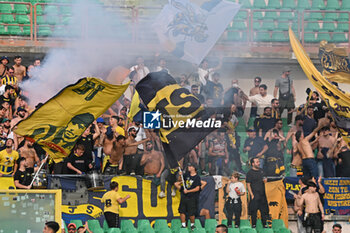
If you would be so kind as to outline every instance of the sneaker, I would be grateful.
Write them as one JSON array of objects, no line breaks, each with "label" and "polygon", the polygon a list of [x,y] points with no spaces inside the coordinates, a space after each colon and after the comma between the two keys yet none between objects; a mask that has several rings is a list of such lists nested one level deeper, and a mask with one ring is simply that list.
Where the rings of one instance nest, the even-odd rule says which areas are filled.
[{"label": "sneaker", "polygon": [[177,189],[173,188],[171,194],[172,197],[175,197],[176,195],[176,190]]},{"label": "sneaker", "polygon": [[158,198],[164,198],[166,196],[165,193],[166,192],[161,191],[158,196],[160,197]]},{"label": "sneaker", "polygon": [[194,231],[195,227],[196,229],[195,225],[192,225],[191,227],[191,231]]},{"label": "sneaker", "polygon": [[131,172],[130,174],[131,176],[135,176],[136,175],[135,172]]}]

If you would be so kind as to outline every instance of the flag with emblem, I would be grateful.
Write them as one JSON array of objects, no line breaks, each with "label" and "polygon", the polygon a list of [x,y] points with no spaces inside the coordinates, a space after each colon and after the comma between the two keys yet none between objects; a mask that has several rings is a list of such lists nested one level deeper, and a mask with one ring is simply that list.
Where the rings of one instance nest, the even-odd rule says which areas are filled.
[{"label": "flag with emblem", "polygon": [[100,79],[88,77],[81,79],[76,83],[68,86],[63,89],[55,96],[48,100],[45,104],[38,108],[26,119],[20,122],[16,126],[15,133],[24,137],[30,141],[35,142],[42,146],[44,150],[48,153],[55,162],[59,162],[65,157],[67,157],[75,145],[77,140],[85,130],[93,121],[107,110],[124,92],[127,88],[129,84],[121,85],[112,85],[107,83]]}]

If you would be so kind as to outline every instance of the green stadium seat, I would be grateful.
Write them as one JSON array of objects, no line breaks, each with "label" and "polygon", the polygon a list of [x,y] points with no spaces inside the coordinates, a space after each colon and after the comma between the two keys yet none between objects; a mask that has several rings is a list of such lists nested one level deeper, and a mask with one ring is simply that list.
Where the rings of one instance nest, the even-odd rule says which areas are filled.
[{"label": "green stadium seat", "polygon": [[264,228],[260,231],[258,232],[260,233],[274,233],[274,230],[270,228]]},{"label": "green stadium seat", "polygon": [[256,41],[262,42],[266,42],[271,41],[270,34],[267,32],[257,32],[256,35]]},{"label": "green stadium seat", "polygon": [[257,232],[259,232],[259,233],[264,229],[263,226],[261,219],[257,219],[256,228]]},{"label": "green stadium seat", "polygon": [[118,228],[110,228],[104,231],[107,233],[121,233],[121,230]]},{"label": "green stadium seat", "polygon": [[280,12],[279,20],[290,20],[294,18],[294,16],[292,12]]},{"label": "green stadium seat", "polygon": [[259,20],[263,18],[263,15],[261,11],[257,11],[253,12],[253,19],[255,19]]},{"label": "green stadium seat", "polygon": [[310,9],[310,6],[308,1],[303,0],[299,0],[297,4],[297,5],[296,9],[301,10]]},{"label": "green stadium seat", "polygon": [[16,15],[16,22],[19,24],[30,24],[30,20],[27,15]]},{"label": "green stadium seat", "polygon": [[286,228],[281,228],[277,231],[275,232],[278,233],[292,233],[291,230],[290,230]]},{"label": "green stadium seat", "polygon": [[7,35],[8,33],[4,25],[0,25],[0,35]]},{"label": "green stadium seat", "polygon": [[336,28],[334,23],[323,23],[322,29],[319,31],[334,31]]},{"label": "green stadium seat", "polygon": [[245,11],[240,11],[235,15],[234,19],[247,19],[247,16],[249,14]]},{"label": "green stadium seat", "polygon": [[21,35],[22,33],[22,32],[19,26],[17,26],[11,25],[7,27],[8,34],[13,35]]},{"label": "green stadium seat", "polygon": [[97,228],[99,229],[95,229],[94,231],[91,232],[96,233],[104,233],[104,230],[101,228]]},{"label": "green stadium seat", "polygon": [[273,19],[274,20],[278,18],[277,14],[278,13],[274,11],[272,12],[266,12],[264,18],[265,19]]},{"label": "green stadium seat", "polygon": [[54,15],[47,15],[46,18],[46,22],[51,25],[55,25],[59,23],[59,19],[60,20],[58,16]]},{"label": "green stadium seat", "polygon": [[326,7],[323,0],[312,0],[312,2],[311,9],[316,10],[324,10]]},{"label": "green stadium seat", "polygon": [[334,36],[333,37],[332,42],[338,43],[347,42],[348,42],[348,38],[347,40],[346,35],[345,33],[336,33],[332,35]]},{"label": "green stadium seat", "polygon": [[319,20],[323,19],[323,17],[322,13],[318,12],[310,12],[312,13],[308,13],[304,15],[304,19],[307,20],[311,21],[314,20]]},{"label": "green stadium seat", "polygon": [[251,225],[249,220],[243,219],[244,220],[240,220],[240,231],[241,231],[246,228],[251,228]]},{"label": "green stadium seat", "polygon": [[59,11],[57,6],[51,5],[46,5],[44,9],[44,14],[57,15],[59,14]]},{"label": "green stadium seat", "polygon": [[253,28],[254,30],[258,30],[261,29],[261,22],[255,21],[253,23]]},{"label": "green stadium seat", "polygon": [[276,231],[280,229],[281,228],[286,228],[283,220],[281,219],[273,219],[272,222],[272,227],[273,231]]},{"label": "green stadium seat", "polygon": [[336,10],[340,9],[339,1],[337,0],[327,0],[327,5],[326,10]]},{"label": "green stadium seat", "polygon": [[189,230],[186,228],[180,228],[178,232],[176,233],[189,233]]},{"label": "green stadium seat", "polygon": [[206,233],[206,230],[203,228],[195,228],[193,231],[193,233]]},{"label": "green stadium seat", "polygon": [[273,30],[275,29],[275,25],[274,22],[268,21],[264,21],[262,25],[261,30]]},{"label": "green stadium seat", "polygon": [[43,14],[43,10],[42,5],[36,5],[36,11],[37,15],[42,15]]},{"label": "green stadium seat", "polygon": [[228,233],[240,233],[239,228],[229,228],[228,231]]},{"label": "green stadium seat", "polygon": [[336,19],[339,21],[349,21],[349,14],[347,13],[339,13],[339,17]]},{"label": "green stadium seat", "polygon": [[138,233],[155,233],[155,230],[153,228],[149,227],[143,227],[140,229],[138,229]]},{"label": "green stadium seat", "polygon": [[13,17],[13,15],[1,15],[1,20],[0,18],[1,22],[9,24],[11,23],[15,23],[15,21]]},{"label": "green stadium seat", "polygon": [[266,7],[266,5],[265,0],[254,0],[253,4],[253,8],[260,9],[265,9]]},{"label": "green stadium seat", "polygon": [[241,8],[243,9],[247,8],[248,9],[252,8],[252,6],[250,2],[250,0],[240,0],[239,3],[241,4]]},{"label": "green stadium seat", "polygon": [[40,15],[36,17],[36,21],[37,25],[41,25],[46,24],[46,20],[45,20],[44,16]]},{"label": "green stadium seat", "polygon": [[286,35],[284,34],[286,33],[276,31],[274,32],[273,32],[271,40],[277,42],[285,42],[289,41],[289,37],[288,39]]},{"label": "green stadium seat", "polygon": [[156,219],[153,227],[155,228],[153,229],[157,229],[164,228],[168,227],[167,220],[163,219]]},{"label": "green stadium seat", "polygon": [[70,6],[61,6],[59,10],[60,10],[60,14],[63,15],[72,15],[72,7]]},{"label": "green stadium seat", "polygon": [[121,229],[121,233],[138,233],[138,231],[134,228],[128,228],[130,229],[122,230]]},{"label": "green stadium seat", "polygon": [[340,10],[345,11],[346,11],[350,10],[350,1],[348,1],[344,0],[343,2],[342,0],[342,5]]},{"label": "green stadium seat", "polygon": [[81,226],[83,226],[83,224],[81,220],[71,220],[70,223],[74,223],[75,224],[77,228]]},{"label": "green stadium seat", "polygon": [[247,27],[245,23],[246,22],[240,21],[234,21],[231,28],[234,29],[242,30],[243,29],[247,29]]},{"label": "green stadium seat", "polygon": [[103,224],[103,228],[105,232],[109,229],[108,225],[106,220],[104,220]]},{"label": "green stadium seat", "polygon": [[51,28],[48,26],[40,26],[42,27],[38,27],[37,35],[40,36],[44,37],[51,36],[52,34]]},{"label": "green stadium seat", "polygon": [[283,0],[282,3],[282,9],[294,9],[296,8],[295,3],[295,1],[293,0]]},{"label": "green stadium seat", "polygon": [[172,219],[171,222],[171,228],[173,232],[175,230],[181,228],[181,220],[179,219]]},{"label": "green stadium seat", "polygon": [[139,219],[137,222],[137,226],[139,227],[145,225],[146,225],[149,226],[147,225],[151,226],[150,223],[151,222],[147,219]]},{"label": "green stadium seat", "polygon": [[98,230],[102,230],[103,233],[103,230],[100,225],[99,221],[95,219],[91,219],[91,220],[86,221],[88,222],[89,229],[93,232],[97,232]]},{"label": "green stadium seat", "polygon": [[25,14],[29,13],[29,10],[28,10],[26,5],[18,4],[14,4],[14,8],[13,12],[19,14]]},{"label": "green stadium seat", "polygon": [[221,224],[223,224],[227,226],[228,220],[227,219],[223,219],[221,222]]},{"label": "green stadium seat", "polygon": [[212,228],[216,228],[217,223],[216,219],[206,219],[205,222],[205,229],[207,230]]},{"label": "green stadium seat", "polygon": [[325,21],[334,21],[338,20],[338,16],[337,13],[325,13],[324,18]]},{"label": "green stadium seat", "polygon": [[280,9],[281,7],[280,0],[269,0],[268,2],[267,9]]},{"label": "green stadium seat", "polygon": [[317,40],[320,41],[324,40],[329,41],[333,40],[332,39],[330,34],[328,33],[318,33]]},{"label": "green stadium seat", "polygon": [[0,12],[3,13],[12,13],[12,6],[9,4],[0,4]]},{"label": "green stadium seat", "polygon": [[307,23],[305,27],[305,31],[309,32],[312,31],[319,31],[320,29],[320,27],[318,23],[310,22],[312,23],[308,22],[310,23]]},{"label": "green stadium seat", "polygon": [[129,229],[135,229],[135,228],[131,220],[121,220],[121,224],[120,227],[121,225],[121,230],[123,231]]},{"label": "green stadium seat", "polygon": [[240,229],[240,233],[257,233],[256,229],[250,228],[243,228],[245,229]]},{"label": "green stadium seat", "polygon": [[[195,219],[195,227],[198,228],[203,228],[199,219]],[[187,225],[188,226],[190,226],[190,220],[188,220]]]},{"label": "green stadium seat", "polygon": [[335,31],[342,32],[348,32],[349,30],[349,23],[347,22],[348,23],[342,22],[338,22],[337,25],[337,27]]},{"label": "green stadium seat", "polygon": [[289,23],[281,22],[279,22],[277,28],[278,30],[287,31],[289,28]]}]

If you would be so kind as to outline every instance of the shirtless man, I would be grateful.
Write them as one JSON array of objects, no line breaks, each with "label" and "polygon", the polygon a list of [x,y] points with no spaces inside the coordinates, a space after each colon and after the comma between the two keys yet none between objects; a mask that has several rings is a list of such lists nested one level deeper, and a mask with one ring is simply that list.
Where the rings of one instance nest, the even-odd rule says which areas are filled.
[{"label": "shirtless man", "polygon": [[[103,164],[102,169],[103,173],[107,173],[116,174],[119,163],[118,164],[119,160],[117,161],[110,161],[110,155],[112,151],[114,142],[116,141],[111,127],[107,128],[103,127],[102,129],[101,127],[101,134],[99,140],[103,147],[103,153],[104,155],[103,160]],[[106,170],[107,166],[109,168]]]},{"label": "shirtless man", "polygon": [[20,121],[25,119],[28,115],[26,110],[24,108],[18,107],[17,110],[17,116],[19,116],[11,120],[11,129]]},{"label": "shirtless man", "polygon": [[163,154],[159,151],[154,150],[152,141],[148,141],[146,144],[146,150],[143,155],[141,159],[140,166],[145,168],[143,169],[144,173],[148,175],[156,175],[157,178],[161,178],[160,177],[165,166]]},{"label": "shirtless man", "polygon": [[41,162],[33,146],[33,143],[27,140],[25,140],[24,146],[19,149],[19,152],[20,156],[25,158],[26,160],[27,165],[27,169],[33,170],[32,171],[31,173],[34,173],[34,167],[36,163],[38,168],[39,167],[41,163]]},{"label": "shirtless man", "polygon": [[17,77],[19,83],[20,82],[21,82],[24,76],[26,76],[26,70],[25,65],[24,67],[21,63],[22,61],[22,57],[20,56],[15,56],[14,61],[15,63],[13,67],[14,69],[14,76]]},{"label": "shirtless man", "polygon": [[299,195],[297,198],[298,206],[302,207],[298,211],[298,216],[302,215],[302,210],[304,203],[305,205],[305,217],[306,233],[312,233],[313,230],[314,232],[315,233],[321,233],[321,232],[323,228],[324,212],[323,206],[320,199],[319,195],[316,191],[317,185],[313,182],[308,182],[307,187],[308,185],[308,190],[300,197]]},{"label": "shirtless man", "polygon": [[323,177],[327,178],[330,177],[335,177],[335,168],[333,160],[334,159],[336,158],[335,150],[338,144],[337,137],[338,134],[332,135],[328,126],[324,126],[320,131],[320,135],[318,139],[318,150],[317,159],[321,161],[322,166],[323,170],[319,171],[319,174],[323,174]]},{"label": "shirtless man", "polygon": [[0,77],[3,77],[7,75],[8,69],[7,65],[9,62],[9,60],[7,56],[4,56],[0,58]]},{"label": "shirtless man", "polygon": [[303,172],[304,176],[313,177],[317,177],[318,175],[317,165],[314,156],[313,150],[317,142],[317,139],[310,143],[310,141],[316,134],[322,126],[323,125],[319,125],[318,127],[311,132],[308,136],[304,137],[303,131],[300,131],[296,132],[295,136],[298,143],[297,147],[299,152],[302,156],[302,158]]},{"label": "shirtless man", "polygon": [[[249,96],[253,96],[259,94],[259,86],[261,82],[261,77],[255,77],[254,80],[254,87],[250,89]],[[251,108],[250,117],[254,117],[254,119],[257,115],[257,107],[255,103],[253,101],[251,104]]]}]

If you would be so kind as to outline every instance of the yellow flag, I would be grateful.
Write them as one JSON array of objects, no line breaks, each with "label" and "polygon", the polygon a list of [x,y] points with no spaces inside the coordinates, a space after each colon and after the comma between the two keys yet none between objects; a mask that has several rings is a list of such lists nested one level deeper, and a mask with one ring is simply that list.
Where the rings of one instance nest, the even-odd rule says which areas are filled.
[{"label": "yellow flag", "polygon": [[313,85],[320,94],[326,103],[331,113],[337,127],[343,138],[349,146],[350,138],[350,95],[344,92],[334,85],[327,78],[323,77],[313,64],[309,57],[300,43],[295,36],[292,30],[289,28],[289,32],[290,42],[292,47],[295,55],[298,61],[304,72]]},{"label": "yellow flag", "polygon": [[127,88],[129,84],[121,85],[111,85],[99,79],[89,77],[81,79],[75,84],[67,86],[55,96],[49,100],[42,106],[34,111],[28,118],[18,123],[14,133],[25,137],[32,142],[37,142],[51,157],[56,163],[69,155],[79,137],[92,122],[109,108],[124,92]]},{"label": "yellow flag", "polygon": [[134,115],[135,117],[137,113],[138,114],[141,110],[140,105],[140,100],[138,92],[135,89],[135,92],[132,98],[132,99],[129,112],[128,115],[129,120],[132,121],[133,121]]}]

